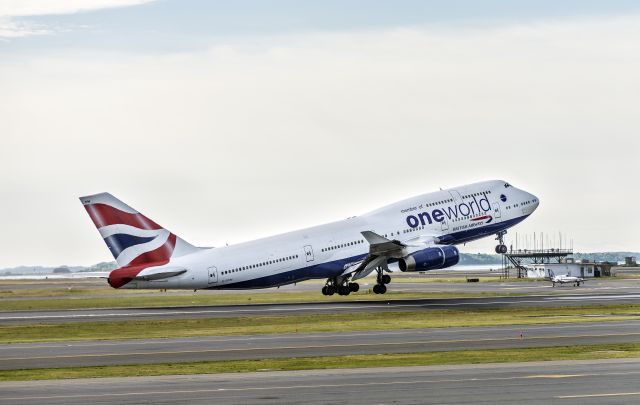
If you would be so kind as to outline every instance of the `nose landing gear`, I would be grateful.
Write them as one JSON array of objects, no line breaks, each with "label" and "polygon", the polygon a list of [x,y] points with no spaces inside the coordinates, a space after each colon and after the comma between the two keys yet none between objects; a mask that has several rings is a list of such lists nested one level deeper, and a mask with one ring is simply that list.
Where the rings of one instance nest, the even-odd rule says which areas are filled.
[{"label": "nose landing gear", "polygon": [[498,254],[504,254],[508,251],[507,247],[504,243],[504,235],[508,232],[506,230],[498,232],[496,239],[499,243],[500,244],[496,246],[495,251]]}]

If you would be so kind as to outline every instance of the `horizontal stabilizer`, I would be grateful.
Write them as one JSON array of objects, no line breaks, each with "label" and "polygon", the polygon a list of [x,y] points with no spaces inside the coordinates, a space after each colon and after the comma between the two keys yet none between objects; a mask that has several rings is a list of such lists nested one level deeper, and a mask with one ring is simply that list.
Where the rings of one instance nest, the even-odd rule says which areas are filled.
[{"label": "horizontal stabilizer", "polygon": [[144,274],[140,274],[132,279],[137,280],[149,281],[162,279],[177,276],[183,274],[188,270],[183,269],[182,270],[170,271],[165,271],[167,270],[161,271],[148,273]]},{"label": "horizontal stabilizer", "polygon": [[131,266],[115,269],[109,274],[108,283],[114,288],[119,288],[133,280],[138,280],[147,281],[163,279],[177,276],[186,273],[187,269],[175,266],[169,266],[161,267],[165,264],[163,262],[159,262],[156,266],[150,267],[146,267],[146,265],[136,266]]}]

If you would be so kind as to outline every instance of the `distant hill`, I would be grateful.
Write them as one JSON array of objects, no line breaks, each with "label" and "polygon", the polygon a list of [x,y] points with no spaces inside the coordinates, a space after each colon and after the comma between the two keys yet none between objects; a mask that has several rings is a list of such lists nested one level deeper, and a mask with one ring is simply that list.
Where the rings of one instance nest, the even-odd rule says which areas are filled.
[{"label": "distant hill", "polygon": [[102,262],[91,266],[68,266],[64,265],[60,266],[19,266],[17,267],[0,269],[0,275],[29,275],[52,274],[56,273],[56,269],[67,269],[70,273],[85,272],[111,271],[117,267],[116,262]]},{"label": "distant hill", "polygon": [[480,253],[476,254],[460,253],[460,260],[459,264],[464,265],[485,265],[500,264],[502,263],[502,259],[501,255],[493,254],[484,254]]}]

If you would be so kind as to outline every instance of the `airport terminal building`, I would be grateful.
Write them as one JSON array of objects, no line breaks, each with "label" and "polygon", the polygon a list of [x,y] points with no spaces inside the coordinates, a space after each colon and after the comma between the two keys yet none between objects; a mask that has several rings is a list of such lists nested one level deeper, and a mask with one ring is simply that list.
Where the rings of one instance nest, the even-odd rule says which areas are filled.
[{"label": "airport terminal building", "polygon": [[591,262],[582,262],[578,263],[572,262],[565,262],[561,263],[549,263],[533,264],[527,267],[527,278],[549,278],[554,275],[557,276],[562,275],[585,278],[598,277],[603,276],[602,270],[598,264]]}]

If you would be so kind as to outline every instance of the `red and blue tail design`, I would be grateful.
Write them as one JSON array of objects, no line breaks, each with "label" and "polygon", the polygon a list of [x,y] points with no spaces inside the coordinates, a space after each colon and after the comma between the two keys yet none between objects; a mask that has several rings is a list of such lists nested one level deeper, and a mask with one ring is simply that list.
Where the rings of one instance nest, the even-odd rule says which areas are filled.
[{"label": "red and blue tail design", "polygon": [[82,197],[80,199],[94,224],[100,233],[120,268],[127,268],[115,270],[112,274],[119,271],[124,273],[139,272],[147,267],[162,265],[168,263],[172,257],[180,256],[200,250],[191,245],[108,193],[103,193],[94,195]]}]

